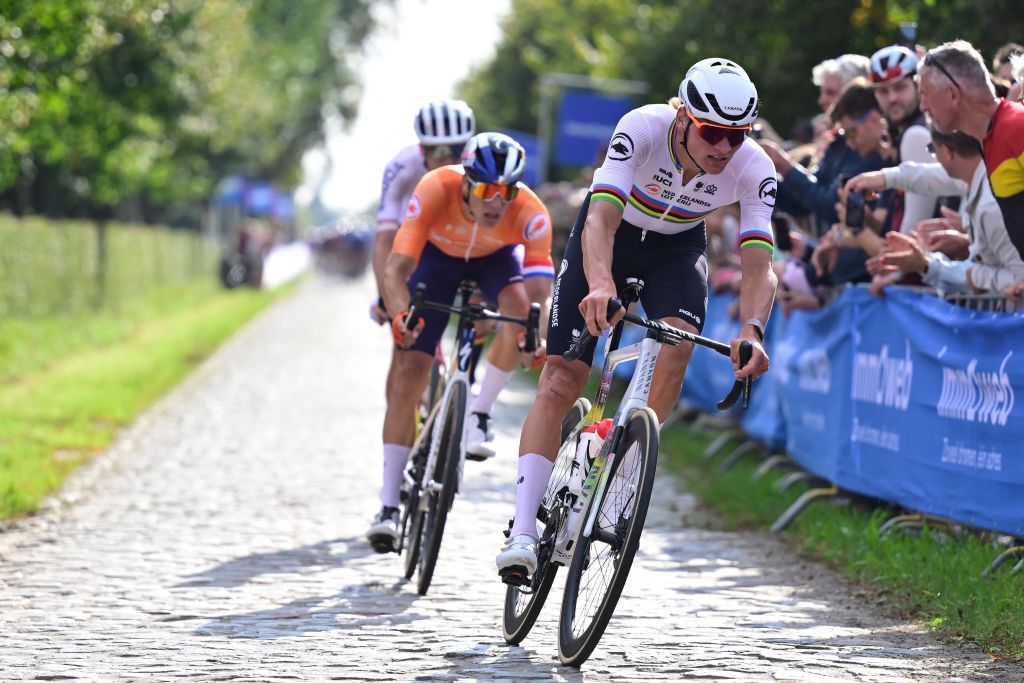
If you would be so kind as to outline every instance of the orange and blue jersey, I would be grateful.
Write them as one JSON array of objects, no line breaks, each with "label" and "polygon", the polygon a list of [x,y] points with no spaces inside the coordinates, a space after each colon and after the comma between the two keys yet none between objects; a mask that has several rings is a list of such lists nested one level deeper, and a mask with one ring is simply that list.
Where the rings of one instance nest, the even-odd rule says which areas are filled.
[{"label": "orange and blue jersey", "polygon": [[554,273],[551,255],[552,232],[550,215],[544,205],[532,190],[520,183],[518,195],[508,205],[498,224],[492,228],[481,227],[465,212],[462,185],[464,174],[462,166],[454,165],[440,168],[425,175],[415,188],[391,252],[405,255],[418,261],[425,245],[429,242],[445,254],[468,261],[490,255],[505,247],[521,244],[525,246],[522,273],[524,277],[553,277]]}]

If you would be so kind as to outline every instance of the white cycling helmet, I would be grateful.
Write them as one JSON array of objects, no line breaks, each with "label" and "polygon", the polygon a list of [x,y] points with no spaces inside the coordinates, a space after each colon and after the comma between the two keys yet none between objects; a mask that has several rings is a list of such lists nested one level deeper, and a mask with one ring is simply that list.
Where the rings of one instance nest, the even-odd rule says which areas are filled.
[{"label": "white cycling helmet", "polygon": [[687,72],[679,87],[679,98],[694,118],[725,126],[745,127],[752,124],[758,117],[759,101],[756,89],[745,71],[733,61],[722,58],[708,58],[695,63]]},{"label": "white cycling helmet", "polygon": [[424,145],[461,145],[466,143],[475,133],[475,124],[473,110],[462,100],[441,100],[424,105],[417,114],[414,124],[420,143]]},{"label": "white cycling helmet", "polygon": [[914,52],[904,46],[895,45],[882,48],[874,53],[870,59],[871,71],[870,76],[872,84],[879,84],[891,82],[909,76],[916,74],[918,63],[918,58]]}]

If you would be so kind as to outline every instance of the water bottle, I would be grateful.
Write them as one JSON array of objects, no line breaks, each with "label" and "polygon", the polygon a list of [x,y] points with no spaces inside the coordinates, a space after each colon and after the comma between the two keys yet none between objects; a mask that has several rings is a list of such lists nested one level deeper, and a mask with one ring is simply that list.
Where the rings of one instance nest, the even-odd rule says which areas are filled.
[{"label": "water bottle", "polygon": [[602,449],[605,440],[613,427],[613,421],[610,417],[597,423],[584,427],[581,433],[576,455],[571,467],[570,478],[568,486],[569,492],[576,496],[575,504],[578,508],[582,503],[580,497],[583,487],[583,482],[592,464]]},{"label": "water bottle", "polygon": [[574,460],[571,465],[568,486],[569,493],[578,498],[582,491],[583,481],[583,476],[588,468],[592,458],[590,454],[591,446],[597,438],[597,430],[598,424],[592,424],[584,427],[580,435]]}]

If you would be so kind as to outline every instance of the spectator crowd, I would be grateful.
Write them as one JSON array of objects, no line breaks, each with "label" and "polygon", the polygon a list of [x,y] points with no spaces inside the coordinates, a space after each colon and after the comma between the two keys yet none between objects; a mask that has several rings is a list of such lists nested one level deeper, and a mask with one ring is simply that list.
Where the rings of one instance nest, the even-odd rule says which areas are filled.
[{"label": "spectator crowd", "polygon": [[[921,286],[940,295],[987,294],[1009,297],[1012,307],[1024,294],[1024,106],[1021,102],[1024,77],[1024,47],[1014,42],[1001,47],[987,64],[980,52],[965,41],[953,41],[934,48],[887,46],[870,55],[843,54],[815,65],[809,79],[818,89],[821,112],[795,125],[786,140],[763,118],[752,134],[773,161],[780,180],[773,222],[777,246],[778,304],[783,312],[819,308],[837,288],[847,284],[870,283],[871,292],[881,295],[892,285]],[[728,206],[707,216],[710,272],[709,286],[720,293],[739,290],[738,210]],[[586,192],[571,183],[552,183],[537,190],[551,210],[554,225],[567,231]],[[558,256],[560,242],[556,233],[553,255]]]}]

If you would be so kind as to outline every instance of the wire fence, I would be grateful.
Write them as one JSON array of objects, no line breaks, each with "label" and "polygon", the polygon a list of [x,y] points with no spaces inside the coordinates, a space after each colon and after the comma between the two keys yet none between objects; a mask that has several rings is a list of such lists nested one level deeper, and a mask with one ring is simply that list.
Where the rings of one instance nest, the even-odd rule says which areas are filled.
[{"label": "wire fence", "polygon": [[216,243],[195,232],[162,228],[70,221],[55,222],[36,218],[21,219],[0,215],[0,317],[19,318],[80,314],[100,310],[118,310],[160,287],[216,276],[219,248]]}]

